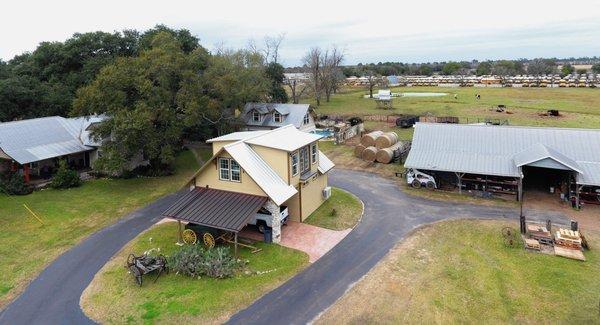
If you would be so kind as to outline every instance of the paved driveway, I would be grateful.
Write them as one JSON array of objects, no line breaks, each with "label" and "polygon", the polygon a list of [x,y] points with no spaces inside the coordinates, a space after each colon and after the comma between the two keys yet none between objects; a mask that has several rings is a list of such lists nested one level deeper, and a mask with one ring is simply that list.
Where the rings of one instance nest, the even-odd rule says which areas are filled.
[{"label": "paved driveway", "polygon": [[[409,196],[401,191],[393,182],[371,174],[344,170],[333,170],[330,177],[331,185],[343,188],[357,195],[366,204],[362,222],[341,242],[313,264],[284,284],[261,298],[246,309],[233,316],[229,322],[233,324],[303,324],[312,320],[344,294],[348,288],[365,274],[401,239],[414,229],[424,224],[444,219],[471,217],[482,218],[512,218],[516,220],[518,216],[516,209],[499,208],[433,201]],[[21,295],[0,314],[0,324],[83,324],[92,323],[79,309],[79,300],[82,292],[100,268],[126,243],[148,227],[160,220],[160,215],[178,196],[174,194],[163,198],[131,214],[113,225],[98,232],[62,255],[46,268],[27,288]],[[528,216],[541,216],[544,221],[548,215],[527,211]],[[551,216],[555,219],[561,216]]]},{"label": "paved driveway", "polygon": [[[400,240],[413,230],[425,224],[445,219],[468,218],[511,218],[518,221],[519,210],[515,209],[481,206],[434,201],[410,196],[400,190],[395,183],[372,174],[346,170],[332,170],[329,183],[356,194],[365,203],[365,211],[362,221],[346,238],[319,260],[284,284],[261,298],[246,309],[239,312],[228,321],[232,324],[303,324],[311,321],[343,295],[350,287],[364,275]],[[563,216],[532,211],[525,211],[530,218],[561,220]]]}]

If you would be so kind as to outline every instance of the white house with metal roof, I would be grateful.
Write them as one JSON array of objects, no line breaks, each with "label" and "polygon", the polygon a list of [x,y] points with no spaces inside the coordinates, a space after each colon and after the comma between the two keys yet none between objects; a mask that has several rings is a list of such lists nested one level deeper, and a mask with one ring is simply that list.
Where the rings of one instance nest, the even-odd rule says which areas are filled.
[{"label": "white house with metal roof", "polygon": [[45,177],[56,165],[57,159],[62,157],[66,158],[71,166],[82,168],[90,167],[93,162],[97,157],[97,152],[99,145],[90,135],[90,131],[94,124],[99,123],[105,118],[101,116],[94,116],[71,118],[65,118],[57,116],[48,117],[0,123],[0,173],[9,170],[22,173],[27,181],[33,176]]},{"label": "white house with metal roof", "polygon": [[590,203],[596,203],[600,195],[600,130],[538,127],[470,125],[423,123],[416,123],[411,150],[405,162],[405,168],[440,174],[447,173],[456,175],[457,185],[462,189],[467,184],[473,185],[479,183],[478,189],[502,192],[510,192],[510,187],[522,194],[523,185],[533,182],[536,176],[540,176],[542,183],[554,189],[562,182],[564,194],[579,199],[580,194],[585,194]]},{"label": "white house with metal roof", "polygon": [[[267,225],[272,231],[274,243],[279,241],[281,232],[281,214],[289,215],[290,220],[303,221],[329,197],[331,190],[328,186],[328,172],[335,166],[318,148],[319,135],[299,131],[294,125],[290,124],[273,130],[236,132],[208,140],[213,146],[213,157],[201,167],[191,180],[189,198],[183,198],[167,211],[166,217],[199,224],[203,226],[237,232],[250,221],[253,215],[248,213],[248,209],[236,209],[226,216],[213,211],[211,207],[217,204],[228,206],[224,193],[231,192],[241,194],[231,197],[231,205],[237,205],[246,200],[255,204],[255,213],[261,209],[267,210],[272,216]],[[205,211],[211,211],[215,218],[199,218]],[[235,220],[236,227],[232,231],[231,220]],[[206,189],[199,192],[200,187]]]},{"label": "white house with metal roof", "polygon": [[292,124],[299,130],[306,132],[310,132],[316,130],[315,121],[315,114],[309,104],[291,104],[269,103],[247,103],[241,113],[241,117],[245,125],[245,129],[249,131],[256,130],[268,130],[278,128],[287,125]]}]

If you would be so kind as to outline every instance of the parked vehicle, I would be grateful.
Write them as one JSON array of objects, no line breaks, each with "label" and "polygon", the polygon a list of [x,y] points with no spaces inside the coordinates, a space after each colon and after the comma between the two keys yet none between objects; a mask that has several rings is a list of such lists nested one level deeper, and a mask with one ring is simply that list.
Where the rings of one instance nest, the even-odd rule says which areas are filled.
[{"label": "parked vehicle", "polygon": [[406,175],[407,183],[413,187],[418,189],[422,187],[425,187],[430,190],[436,189],[437,185],[435,180],[433,176],[424,173],[416,169],[410,169],[406,170]]},{"label": "parked vehicle", "polygon": [[[256,214],[253,219],[248,223],[252,225],[256,225],[261,233],[265,233],[265,227],[272,227],[272,218],[271,213],[264,208],[261,208]],[[282,225],[286,224],[289,215],[287,206],[280,206],[280,224]]]}]

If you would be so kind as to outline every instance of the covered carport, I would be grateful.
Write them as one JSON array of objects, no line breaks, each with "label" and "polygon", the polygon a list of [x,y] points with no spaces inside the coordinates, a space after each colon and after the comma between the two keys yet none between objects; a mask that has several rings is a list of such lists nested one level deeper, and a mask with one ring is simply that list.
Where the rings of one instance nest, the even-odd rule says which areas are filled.
[{"label": "covered carport", "polygon": [[237,256],[238,242],[238,234],[251,220],[255,215],[268,201],[267,197],[215,189],[204,187],[196,187],[184,195],[178,200],[161,215],[165,217],[177,220],[179,224],[179,241],[182,242],[182,221],[199,225],[231,233],[234,235],[235,252]]}]

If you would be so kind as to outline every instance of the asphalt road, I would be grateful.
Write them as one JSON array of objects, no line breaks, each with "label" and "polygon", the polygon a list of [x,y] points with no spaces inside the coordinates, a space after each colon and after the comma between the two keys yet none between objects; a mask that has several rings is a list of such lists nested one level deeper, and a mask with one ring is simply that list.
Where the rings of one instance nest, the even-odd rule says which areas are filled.
[{"label": "asphalt road", "polygon": [[[310,322],[330,306],[364,275],[400,240],[415,229],[428,223],[446,219],[469,218],[480,218],[487,219],[510,218],[518,221],[519,211],[514,209],[434,201],[410,196],[403,192],[393,182],[371,174],[345,170],[332,170],[330,178],[330,185],[342,188],[356,194],[365,204],[364,215],[360,223],[345,239],[319,260],[281,286],[259,299],[250,306],[234,315],[229,321],[230,324],[304,324]],[[524,213],[530,218],[545,220],[550,216],[546,213],[527,211]],[[565,219],[560,215],[550,215],[553,220]]]},{"label": "asphalt road", "polygon": [[[339,244],[322,258],[278,288],[269,293],[232,317],[229,322],[233,324],[303,324],[309,322],[334,303],[349,288],[365,274],[400,240],[413,230],[425,224],[445,219],[460,218],[518,218],[518,210],[511,209],[432,201],[410,196],[399,190],[397,184],[372,174],[345,170],[333,170],[330,175],[330,184],[347,190],[358,196],[365,204],[364,216],[358,226]],[[160,214],[177,199],[178,193],[160,199],[94,234],[55,260],[27,287],[25,291],[0,314],[0,324],[93,324],[78,307],[81,294],[101,267],[124,245],[138,234],[160,220]],[[535,217],[536,212],[526,211],[528,217]],[[544,220],[549,216],[540,214]]]},{"label": "asphalt road", "polygon": [[94,276],[105,263],[128,242],[140,233],[161,219],[160,214],[175,201],[179,194],[174,194],[164,197],[139,210],[135,211],[114,224],[95,233],[76,246],[63,254],[48,266],[36,279],[31,282],[24,292],[5,309],[0,315],[0,324],[14,325],[25,324],[62,324],[66,325],[75,324],[95,324],[80,310],[79,301],[83,290],[87,287]]}]

